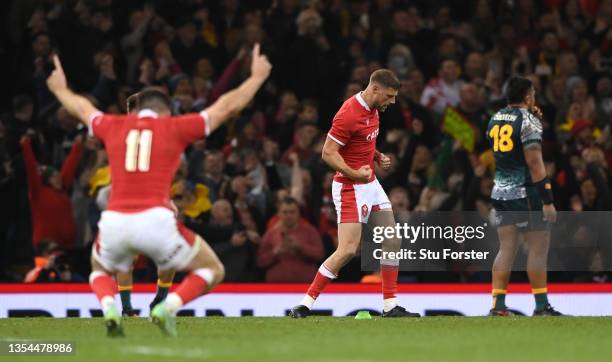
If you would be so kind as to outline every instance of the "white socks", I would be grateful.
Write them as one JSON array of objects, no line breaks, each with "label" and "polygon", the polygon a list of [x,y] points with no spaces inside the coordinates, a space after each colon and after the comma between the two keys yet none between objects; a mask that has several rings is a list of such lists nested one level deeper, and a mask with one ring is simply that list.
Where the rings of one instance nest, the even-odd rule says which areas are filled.
[{"label": "white socks", "polygon": [[324,276],[332,280],[337,278],[338,276],[333,273],[323,264],[321,264],[318,270],[318,272],[322,274]]},{"label": "white socks", "polygon": [[386,312],[390,311],[391,310],[397,306],[397,301],[395,297],[394,298],[390,298],[386,299],[383,300],[383,311]]},{"label": "white socks", "polygon": [[167,309],[171,315],[176,315],[177,311],[183,306],[183,302],[179,295],[178,294],[173,292],[168,295],[165,300],[165,305]]},{"label": "white socks", "polygon": [[115,300],[113,297],[109,296],[106,296],[102,298],[100,302],[103,310],[103,313],[106,314],[107,310],[111,307],[115,305]]},{"label": "white socks", "polygon": [[309,309],[312,309],[312,307],[315,301],[315,299],[313,298],[307,294],[303,297],[303,298],[300,304],[305,306]]}]

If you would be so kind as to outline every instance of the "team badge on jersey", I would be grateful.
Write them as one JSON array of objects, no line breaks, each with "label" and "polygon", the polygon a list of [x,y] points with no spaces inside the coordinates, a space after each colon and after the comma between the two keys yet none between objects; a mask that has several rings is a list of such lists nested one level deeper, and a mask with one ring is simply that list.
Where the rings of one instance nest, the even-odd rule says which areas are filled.
[{"label": "team badge on jersey", "polygon": [[361,208],[362,216],[363,218],[367,217],[368,213],[368,206],[365,204],[363,204]]}]

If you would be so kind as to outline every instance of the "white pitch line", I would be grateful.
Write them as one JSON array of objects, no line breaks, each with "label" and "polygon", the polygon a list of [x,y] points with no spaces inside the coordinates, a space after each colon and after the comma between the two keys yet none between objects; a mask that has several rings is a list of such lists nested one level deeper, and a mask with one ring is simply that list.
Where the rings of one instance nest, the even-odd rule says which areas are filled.
[{"label": "white pitch line", "polygon": [[191,348],[187,350],[179,350],[167,347],[157,347],[142,345],[136,345],[134,346],[122,347],[121,350],[131,354],[148,355],[168,357],[178,357],[192,359],[207,359],[211,357],[210,353],[204,349],[196,348]]}]

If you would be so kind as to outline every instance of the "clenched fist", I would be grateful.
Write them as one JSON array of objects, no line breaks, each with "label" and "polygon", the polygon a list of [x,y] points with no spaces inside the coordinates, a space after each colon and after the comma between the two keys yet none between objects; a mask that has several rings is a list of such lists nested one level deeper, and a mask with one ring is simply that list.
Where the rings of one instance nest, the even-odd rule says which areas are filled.
[{"label": "clenched fist", "polygon": [[365,182],[369,181],[370,177],[371,177],[372,171],[371,167],[369,165],[365,165],[360,168],[356,171],[356,174],[354,178],[353,176],[353,180],[359,182]]}]

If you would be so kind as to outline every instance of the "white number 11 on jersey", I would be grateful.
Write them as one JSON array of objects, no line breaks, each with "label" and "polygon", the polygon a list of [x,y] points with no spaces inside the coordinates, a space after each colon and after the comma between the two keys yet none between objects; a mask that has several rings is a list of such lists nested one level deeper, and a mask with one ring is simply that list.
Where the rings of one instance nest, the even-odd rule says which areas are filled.
[{"label": "white number 11 on jersey", "polygon": [[134,130],[130,130],[126,138],[126,146],[127,146],[125,158],[125,169],[129,172],[134,172],[136,171],[145,172],[149,171],[152,140],[152,130],[141,130],[143,131],[132,129]]}]

